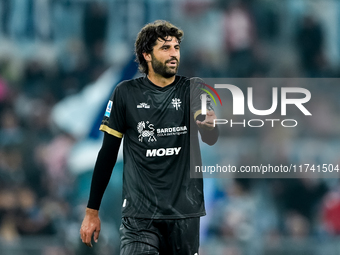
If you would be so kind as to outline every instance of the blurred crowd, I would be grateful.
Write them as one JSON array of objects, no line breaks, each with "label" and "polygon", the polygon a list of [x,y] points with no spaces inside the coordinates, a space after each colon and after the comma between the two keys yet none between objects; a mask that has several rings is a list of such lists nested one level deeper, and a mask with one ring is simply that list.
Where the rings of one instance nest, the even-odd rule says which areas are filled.
[{"label": "blurred crowd", "polygon": [[[0,244],[15,242],[22,237],[33,236],[48,236],[64,238],[70,224],[80,225],[82,216],[75,205],[79,188],[77,176],[68,169],[67,160],[72,148],[77,142],[77,138],[60,129],[51,119],[51,111],[56,104],[68,96],[78,93],[87,85],[94,82],[109,66],[122,67],[133,54],[133,42],[138,31],[145,23],[158,19],[166,19],[183,29],[185,33],[182,45],[180,74],[188,76],[213,77],[339,77],[340,62],[339,39],[334,40],[334,31],[339,31],[338,20],[334,21],[340,9],[338,1],[328,1],[329,6],[317,0],[310,6],[307,1],[235,0],[222,1],[218,0],[194,1],[187,0],[167,1],[91,1],[69,0],[0,0],[0,123]],[[222,179],[206,181],[213,182],[207,207],[209,214],[205,225],[202,254],[212,254],[208,249],[218,243],[221,250],[213,254],[235,255],[261,254],[265,241],[274,246],[281,239],[289,237],[296,241],[297,246],[312,237],[324,238],[340,235],[340,187],[338,180],[292,179],[236,179],[230,180]],[[260,161],[266,156],[257,149],[274,141],[279,144],[278,161],[287,156],[285,139],[307,138],[313,143],[334,141],[339,134],[337,114],[340,106],[335,99],[339,89],[327,87],[312,107],[330,112],[329,116],[323,116],[325,125],[310,123],[313,128],[300,130],[294,134],[285,134],[279,129],[257,133],[245,128],[234,136],[222,134],[226,142],[240,144],[245,136],[253,138],[256,144],[252,153],[229,156],[235,163]],[[74,250],[67,248],[56,250],[54,254],[76,254]],[[295,254],[326,254],[296,249]],[[298,147],[290,152],[300,153]],[[262,254],[281,254],[277,251]],[[101,255],[111,251],[103,249]]]},{"label": "blurred crowd", "polygon": [[[4,44],[10,42],[18,47],[13,51],[4,48],[0,55],[0,187],[0,245],[14,243],[21,237],[38,236],[61,236],[64,241],[67,230],[64,226],[73,221],[79,223],[80,217],[72,204],[75,200],[75,196],[77,187],[76,176],[72,175],[67,167],[67,159],[76,139],[53,124],[51,120],[51,111],[57,102],[70,95],[78,93],[85,86],[94,81],[109,67],[109,63],[103,58],[103,46],[107,29],[107,24],[104,6],[99,4],[87,3],[79,4],[83,12],[82,29],[82,37],[77,39],[70,38],[65,48],[50,61],[33,53],[27,57],[20,53],[20,47],[36,41],[47,43],[48,51],[53,51],[51,44],[54,40],[51,31],[42,35],[39,27],[26,21],[19,24],[14,24],[13,16],[20,11],[20,4],[28,4],[26,14],[35,17],[32,7],[36,12],[42,3],[47,1],[3,1],[1,3],[2,16],[2,40]],[[63,8],[75,8],[77,4],[70,1],[60,1]],[[64,254],[64,250],[56,250],[57,254]],[[6,250],[0,249],[2,254],[6,254]],[[20,33],[10,33],[18,30]]]}]

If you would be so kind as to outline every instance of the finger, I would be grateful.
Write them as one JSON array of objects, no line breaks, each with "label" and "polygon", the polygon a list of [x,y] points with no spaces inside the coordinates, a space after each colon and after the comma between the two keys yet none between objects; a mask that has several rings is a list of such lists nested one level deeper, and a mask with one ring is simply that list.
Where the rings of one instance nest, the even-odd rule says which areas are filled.
[{"label": "finger", "polygon": [[212,130],[214,127],[213,123],[205,122],[201,124],[201,128],[208,130]]},{"label": "finger", "polygon": [[94,240],[97,244],[99,236],[100,232],[100,230],[96,230],[94,233]]},{"label": "finger", "polygon": [[91,239],[93,232],[93,231],[87,230],[89,231],[86,231],[85,238],[85,242],[89,247],[90,242],[91,244]]},{"label": "finger", "polygon": [[197,119],[196,123],[200,129],[202,127],[203,123],[202,121],[198,121]]},{"label": "finger", "polygon": [[80,232],[81,238],[84,244],[86,241],[86,230],[84,226],[82,226]]},{"label": "finger", "polygon": [[215,115],[214,111],[207,111],[207,114],[205,115],[210,116],[214,116]]},{"label": "finger", "polygon": [[213,119],[211,118],[206,118],[203,122],[203,124],[207,124],[205,123],[209,124],[212,124],[213,123]]},{"label": "finger", "polygon": [[92,248],[93,246],[91,242],[87,243],[84,242],[84,244],[88,247]]},{"label": "finger", "polygon": [[206,121],[210,123],[214,123],[216,119],[216,118],[217,117],[213,116],[206,119]]},{"label": "finger", "polygon": [[81,228],[80,233],[80,237],[83,243],[85,243],[85,238],[86,238],[85,234],[83,230],[83,228]]},{"label": "finger", "polygon": [[83,243],[89,247],[91,248],[92,247],[92,243],[91,242],[87,243],[89,242],[86,242],[86,236],[84,233],[81,237]]},{"label": "finger", "polygon": [[84,234],[83,241],[84,244],[91,248],[92,248],[91,238],[90,237],[89,239],[87,234]]},{"label": "finger", "polygon": [[205,126],[208,125],[213,125],[213,119],[207,119],[209,118],[206,119],[202,122],[200,124]]},{"label": "finger", "polygon": [[207,115],[205,119],[208,120],[212,120],[216,118],[215,114],[211,115]]},{"label": "finger", "polygon": [[83,233],[81,238],[83,243],[87,245],[86,240],[86,235],[87,234]]},{"label": "finger", "polygon": [[206,118],[205,123],[209,125],[214,125],[214,121],[215,123],[214,119],[207,119]]},{"label": "finger", "polygon": [[92,247],[91,241],[92,233],[93,235],[93,230],[89,229],[91,228],[86,227],[82,227],[82,231],[80,231],[84,234],[82,234],[82,238],[83,244],[84,242],[87,246]]}]

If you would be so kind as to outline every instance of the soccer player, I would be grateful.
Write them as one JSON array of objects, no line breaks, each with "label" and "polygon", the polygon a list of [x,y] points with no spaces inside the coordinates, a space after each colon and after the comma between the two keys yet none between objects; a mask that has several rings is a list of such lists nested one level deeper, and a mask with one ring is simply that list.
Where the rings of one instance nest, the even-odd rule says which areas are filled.
[{"label": "soccer player", "polygon": [[98,213],[102,197],[110,178],[115,163],[122,138],[124,137],[123,201],[122,205],[122,222],[120,227],[121,241],[121,255],[161,254],[176,254],[191,255],[198,254],[199,242],[199,228],[200,216],[205,215],[202,178],[190,178],[190,164],[201,165],[201,157],[199,149],[198,136],[199,130],[203,141],[211,145],[217,141],[219,131],[212,125],[216,116],[209,103],[207,114],[202,116],[200,112],[201,105],[200,100],[201,90],[190,85],[191,79],[177,75],[180,59],[180,47],[183,31],[166,21],[156,21],[147,25],[139,32],[135,44],[135,50],[140,71],[146,75],[140,78],[121,82],[115,89],[110,99],[100,128],[104,133],[103,143],[98,155],[93,174],[89,199],[84,219],[80,231],[82,241],[92,248],[91,237],[97,242],[100,230],[100,221]]}]

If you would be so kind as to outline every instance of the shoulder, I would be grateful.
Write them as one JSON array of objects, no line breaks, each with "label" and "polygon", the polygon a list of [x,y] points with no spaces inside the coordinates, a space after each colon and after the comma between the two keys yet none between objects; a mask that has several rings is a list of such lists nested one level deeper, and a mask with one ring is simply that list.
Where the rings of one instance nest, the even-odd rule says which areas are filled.
[{"label": "shoulder", "polygon": [[176,76],[176,86],[181,88],[185,87],[189,87],[190,85],[190,79],[188,77],[184,76]]},{"label": "shoulder", "polygon": [[113,92],[116,93],[126,93],[130,92],[135,88],[139,87],[140,84],[143,83],[144,77],[140,77],[140,78],[133,79],[121,81],[117,86],[116,85]]},{"label": "shoulder", "polygon": [[178,76],[178,79],[177,86],[182,87],[180,88],[185,89],[183,88],[193,90],[203,87],[204,87],[204,82],[202,78],[196,77],[192,77]]},{"label": "shoulder", "polygon": [[137,78],[128,80],[121,81],[116,87],[116,89],[127,89],[132,87],[143,82],[144,78],[145,77],[141,77]]},{"label": "shoulder", "polygon": [[203,79],[199,77],[191,77],[181,76],[177,76],[178,82],[181,83],[185,83],[190,85],[190,83],[193,84],[199,84],[204,83]]},{"label": "shoulder", "polygon": [[202,78],[198,77],[192,77],[189,79],[191,84],[194,85],[199,85],[204,84],[204,80]]},{"label": "shoulder", "polygon": [[185,76],[176,76],[176,78],[178,81],[179,82],[186,82],[190,81],[190,78],[189,78]]}]

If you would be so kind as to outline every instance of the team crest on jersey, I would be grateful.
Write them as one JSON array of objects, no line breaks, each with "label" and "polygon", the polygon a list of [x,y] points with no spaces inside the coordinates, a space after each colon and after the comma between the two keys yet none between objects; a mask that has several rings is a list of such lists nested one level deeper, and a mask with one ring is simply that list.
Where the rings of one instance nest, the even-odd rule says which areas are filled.
[{"label": "team crest on jersey", "polygon": [[110,99],[107,105],[106,112],[105,110],[105,115],[106,117],[110,117],[111,110],[112,108],[112,103],[113,103]]},{"label": "team crest on jersey", "polygon": [[142,108],[149,109],[150,107],[151,106],[146,103],[139,103],[141,104],[137,105],[137,108]]},{"label": "team crest on jersey", "polygon": [[172,101],[173,108],[174,106],[176,109],[177,111],[181,105],[181,103],[182,103],[180,99],[176,98],[173,98]]},{"label": "team crest on jersey", "polygon": [[154,135],[155,131],[154,133],[155,130],[153,126],[154,125],[148,122],[150,121],[140,121],[137,125],[137,130],[139,134],[138,139],[141,143],[142,142],[144,138],[148,138],[147,142],[152,142],[157,141],[157,140]]}]

